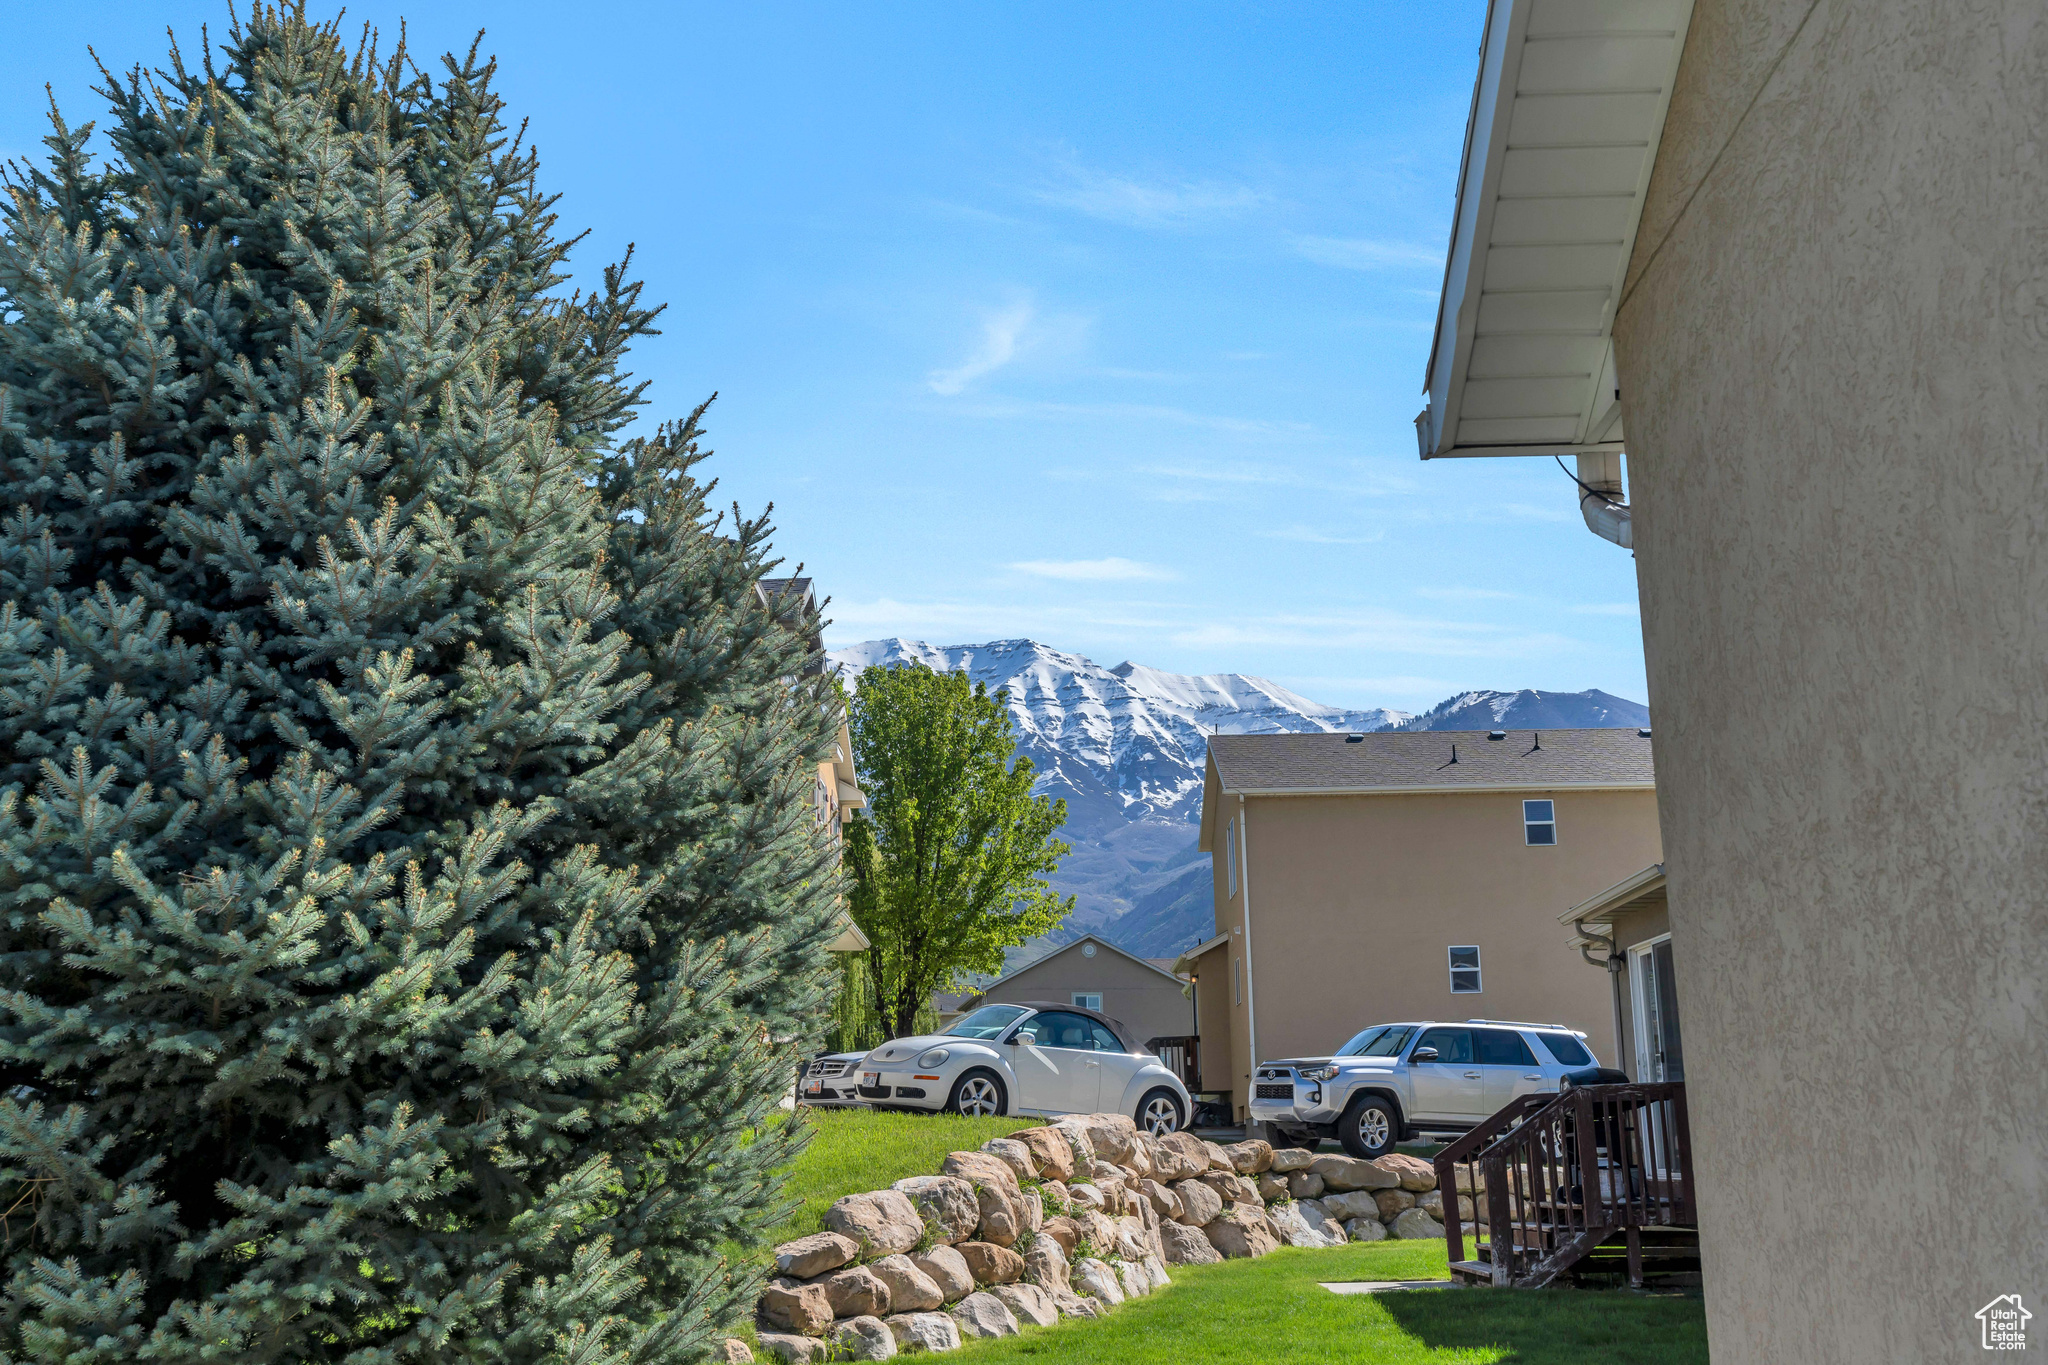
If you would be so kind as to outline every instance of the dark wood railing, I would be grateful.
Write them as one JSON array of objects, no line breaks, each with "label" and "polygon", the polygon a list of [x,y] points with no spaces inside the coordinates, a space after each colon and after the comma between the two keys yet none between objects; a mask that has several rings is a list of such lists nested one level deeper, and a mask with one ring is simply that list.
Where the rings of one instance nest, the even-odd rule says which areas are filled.
[{"label": "dark wood railing", "polygon": [[1160,1059],[1161,1063],[1178,1076],[1191,1093],[1201,1089],[1200,1080],[1199,1040],[1196,1035],[1159,1037],[1148,1040],[1146,1046]]},{"label": "dark wood railing", "polygon": [[[1626,1268],[1631,1283],[1643,1281],[1644,1229],[1694,1228],[1696,1221],[1689,1127],[1684,1083],[1579,1085],[1556,1095],[1522,1096],[1443,1149],[1434,1159],[1450,1259],[1459,1278],[1530,1287],[1546,1284],[1619,1236],[1626,1249]],[[1474,1258],[1464,1256],[1465,1221],[1460,1196],[1472,1200]],[[1690,1241],[1686,1246],[1653,1246],[1652,1253],[1697,1256]]]}]

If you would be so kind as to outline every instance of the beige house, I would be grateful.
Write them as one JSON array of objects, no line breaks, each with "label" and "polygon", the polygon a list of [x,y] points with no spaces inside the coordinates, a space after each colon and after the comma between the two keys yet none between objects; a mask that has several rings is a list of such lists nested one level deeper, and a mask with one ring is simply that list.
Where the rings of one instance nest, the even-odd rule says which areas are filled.
[{"label": "beige house", "polygon": [[1608,984],[1557,948],[1557,906],[1573,904],[1661,857],[1650,735],[1634,729],[1219,735],[1210,740],[1199,846],[1213,854],[1216,937],[1174,964],[1195,979],[1200,1091],[1226,1093],[1232,1113],[1244,1117],[1251,1068],[1259,1061],[1325,1054],[1368,1023],[1414,1019],[1513,1019],[1562,1023],[1587,1032],[1596,1053],[1612,1047]]},{"label": "beige house", "polygon": [[1193,1009],[1187,983],[1170,970],[1171,961],[1139,958],[1094,935],[1086,935],[994,981],[960,1006],[963,1011],[988,1003],[1054,1002],[1096,1010],[1119,1022],[1136,1042],[1149,1046],[1156,1039],[1182,1039],[1194,1034]]},{"label": "beige house", "polygon": [[1683,1044],[1664,866],[1660,863],[1648,867],[1566,911],[1560,918],[1575,931],[1569,946],[1610,978],[1613,1018],[1611,1064],[1641,1083],[1685,1080]]},{"label": "beige house", "polygon": [[1583,456],[1558,494],[1635,551],[1665,834],[1663,861],[1685,1047],[1709,1333],[1716,1365],[1956,1359],[1976,1352],[1975,1308],[2040,1281],[2048,1256],[2048,1034],[2040,1002],[2048,971],[2048,493],[2048,138],[2048,27],[2040,0],[1818,4],[1810,0],[1494,0],[1488,12],[1421,438],[1423,455]]}]

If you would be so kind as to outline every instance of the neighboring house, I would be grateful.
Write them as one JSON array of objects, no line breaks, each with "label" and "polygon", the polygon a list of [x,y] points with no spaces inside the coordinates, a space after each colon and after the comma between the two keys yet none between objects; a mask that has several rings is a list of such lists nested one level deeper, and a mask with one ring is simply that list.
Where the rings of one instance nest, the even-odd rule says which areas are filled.
[{"label": "neighboring house", "polygon": [[[2048,1264],[2041,1194],[2048,1157],[2048,1035],[2040,1005],[2048,958],[2048,523],[2043,515],[2048,423],[2047,29],[2040,0],[1969,3],[1493,0],[1488,10],[1421,434],[1423,455],[1586,456],[1558,494],[1635,551],[1665,837],[1664,864],[1684,1039],[1709,1333],[1716,1362],[1948,1360],[1967,1348],[1968,1305],[2014,1288],[2016,1269]],[[1955,1191],[1982,1192],[1957,1218]]]},{"label": "neighboring house", "polygon": [[1561,1023],[1587,1032],[1597,1053],[1609,1051],[1610,1011],[1606,986],[1556,950],[1556,906],[1577,901],[1661,856],[1650,733],[1633,729],[1216,735],[1209,742],[1199,847],[1213,853],[1216,936],[1174,964],[1195,979],[1202,1092],[1227,1092],[1232,1113],[1244,1116],[1251,1068],[1259,1061],[1326,1054],[1365,1025],[1399,1020],[1487,1018]]},{"label": "neighboring house", "polygon": [[1117,1021],[1135,1041],[1150,1048],[1157,1039],[1183,1039],[1193,1034],[1193,1007],[1187,993],[1187,983],[1171,971],[1171,960],[1139,958],[1092,934],[1065,945],[993,981],[957,1007],[956,1013],[993,1003],[1050,1002],[1091,1008]]},{"label": "neighboring house", "polygon": [[[858,786],[849,727],[843,705],[831,754],[817,763],[812,792],[815,822],[826,828],[834,842],[842,841],[844,822],[849,812],[866,807],[866,798]],[[804,669],[808,676],[824,672],[820,614],[812,580],[808,578],[760,579],[755,588],[761,603],[780,619],[809,632],[814,661]],[[834,952],[864,951],[871,945],[849,916],[843,916],[842,932],[827,947]]]},{"label": "neighboring house", "polygon": [[1611,981],[1613,1064],[1641,1083],[1685,1080],[1684,1056],[1664,866],[1660,863],[1648,867],[1566,911],[1559,919],[1576,930],[1568,946],[1579,951],[1585,961],[1607,973]]}]

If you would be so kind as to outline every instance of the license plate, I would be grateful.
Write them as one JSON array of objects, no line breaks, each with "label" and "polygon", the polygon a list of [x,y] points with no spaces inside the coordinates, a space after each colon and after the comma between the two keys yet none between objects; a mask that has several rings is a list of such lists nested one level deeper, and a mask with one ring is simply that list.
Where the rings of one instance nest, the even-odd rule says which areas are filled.
[{"label": "license plate", "polygon": [[818,1081],[812,1081],[807,1084],[806,1089],[806,1094],[818,1094],[823,1090],[822,1082]]},{"label": "license plate", "polygon": [[880,1073],[862,1073],[862,1085],[870,1089],[878,1087],[880,1083]]}]

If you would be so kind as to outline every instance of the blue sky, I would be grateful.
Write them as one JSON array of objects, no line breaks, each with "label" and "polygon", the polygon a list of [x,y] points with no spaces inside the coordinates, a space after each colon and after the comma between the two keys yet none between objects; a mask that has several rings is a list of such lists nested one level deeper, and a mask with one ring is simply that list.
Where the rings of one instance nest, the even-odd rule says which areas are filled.
[{"label": "blue sky", "polygon": [[[752,512],[773,501],[780,548],[833,598],[832,644],[895,634],[947,644],[1025,635],[1111,663],[1127,658],[1179,672],[1253,672],[1327,703],[1421,708],[1463,687],[1598,688],[1645,699],[1633,561],[1580,524],[1568,478],[1547,460],[1417,461],[1414,435],[1484,3],[884,5],[493,3],[350,4],[350,23],[409,20],[414,48],[439,53],[486,27],[514,113],[529,118],[565,225],[592,230],[575,263],[591,275],[633,241],[650,295],[669,302],[663,333],[635,353],[658,421],[718,390],[710,421],[722,494]],[[0,154],[21,155],[41,137],[45,79],[74,121],[96,116],[88,42],[112,67],[162,59],[166,23],[192,48],[201,22],[225,28],[224,3],[27,6],[9,18],[11,84],[0,92]]]}]

